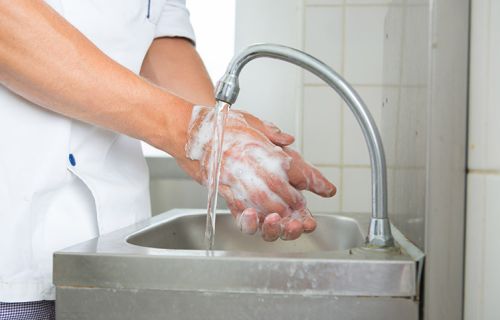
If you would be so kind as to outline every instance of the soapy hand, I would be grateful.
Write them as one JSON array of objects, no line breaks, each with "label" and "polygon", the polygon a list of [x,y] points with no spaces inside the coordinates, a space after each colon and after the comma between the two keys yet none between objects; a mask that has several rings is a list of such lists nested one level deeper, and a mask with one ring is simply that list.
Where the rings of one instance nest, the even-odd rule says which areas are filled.
[{"label": "soapy hand", "polygon": [[[219,188],[241,231],[248,234],[253,234],[260,228],[265,241],[273,241],[280,237],[285,240],[297,239],[303,232],[312,232],[316,226],[316,222],[307,208],[305,199],[299,190],[308,190],[324,197],[332,197],[336,191],[335,187],[316,169],[304,161],[298,152],[286,147],[294,141],[293,137],[281,131],[272,124],[263,122],[250,114],[238,111],[230,110],[226,121]],[[186,145],[186,156],[190,159],[199,161],[199,172],[188,172],[202,184],[207,185],[213,128],[214,108],[194,106],[188,133],[188,141]]]}]

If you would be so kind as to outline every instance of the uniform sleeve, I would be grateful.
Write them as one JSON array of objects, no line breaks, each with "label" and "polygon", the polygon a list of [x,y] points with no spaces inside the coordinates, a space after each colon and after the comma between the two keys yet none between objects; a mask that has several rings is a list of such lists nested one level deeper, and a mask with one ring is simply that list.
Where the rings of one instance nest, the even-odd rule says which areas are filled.
[{"label": "uniform sleeve", "polygon": [[161,12],[156,28],[155,38],[164,37],[182,37],[190,39],[195,44],[195,36],[189,17],[189,12],[186,7],[185,0],[166,0]]}]

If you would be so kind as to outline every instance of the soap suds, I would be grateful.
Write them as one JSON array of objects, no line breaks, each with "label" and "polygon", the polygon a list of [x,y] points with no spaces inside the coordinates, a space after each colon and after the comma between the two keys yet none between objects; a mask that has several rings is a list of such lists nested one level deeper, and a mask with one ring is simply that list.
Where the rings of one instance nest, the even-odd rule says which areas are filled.
[{"label": "soap suds", "polygon": [[[266,204],[270,203],[285,209],[279,215],[290,217],[286,220],[304,220],[305,213],[291,210],[286,202],[274,191],[269,186],[269,179],[279,179],[288,182],[287,170],[289,169],[292,158],[285,153],[282,148],[271,143],[264,134],[250,127],[241,113],[230,110],[227,116],[224,138],[220,183],[229,187],[232,193],[234,200],[239,201],[247,208],[253,208],[263,217],[273,212],[266,212]],[[203,184],[207,185],[207,173],[210,163],[211,144],[213,129],[213,123],[214,111],[206,107],[194,106],[189,129],[190,136],[186,148],[186,156],[191,159],[200,161],[202,169]],[[251,232],[253,221],[241,218],[241,211],[236,215],[240,218],[237,222],[241,230]],[[297,203],[306,203],[301,193],[297,193],[299,198]],[[306,180],[308,184],[319,182]]]}]

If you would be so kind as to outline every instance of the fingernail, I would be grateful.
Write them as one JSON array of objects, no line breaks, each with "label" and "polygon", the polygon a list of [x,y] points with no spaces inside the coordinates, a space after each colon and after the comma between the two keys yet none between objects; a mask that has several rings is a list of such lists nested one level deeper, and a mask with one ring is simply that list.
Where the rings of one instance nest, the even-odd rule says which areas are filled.
[{"label": "fingernail", "polygon": [[307,215],[303,218],[303,223],[304,233],[309,233],[313,232],[316,229],[317,225],[316,220],[313,218],[311,214]]},{"label": "fingernail", "polygon": [[278,239],[282,233],[282,229],[280,221],[281,217],[276,213],[272,213],[265,218],[262,227],[262,238],[266,241],[274,241]]},{"label": "fingernail", "polygon": [[301,221],[295,219],[291,219],[284,227],[283,234],[282,232],[281,239],[287,241],[294,240],[298,239],[303,232],[303,226]]},{"label": "fingernail", "polygon": [[328,193],[328,196],[331,197],[335,195],[337,191],[337,188],[333,185],[332,185]]},{"label": "fingernail", "polygon": [[253,211],[246,211],[250,209],[246,209],[243,213],[239,215],[238,220],[238,225],[241,232],[245,234],[253,234],[257,231],[259,224],[259,219],[257,213]]}]

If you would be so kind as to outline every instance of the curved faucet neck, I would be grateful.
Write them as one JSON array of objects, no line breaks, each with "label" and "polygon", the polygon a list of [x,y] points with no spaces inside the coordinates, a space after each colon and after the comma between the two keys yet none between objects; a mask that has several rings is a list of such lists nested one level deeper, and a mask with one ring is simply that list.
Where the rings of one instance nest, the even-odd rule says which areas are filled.
[{"label": "curved faucet neck", "polygon": [[367,245],[371,247],[382,248],[395,246],[391,232],[387,206],[387,178],[385,154],[380,134],[374,120],[360,96],[345,80],[330,67],[312,56],[299,50],[284,46],[272,44],[257,44],[247,48],[232,59],[225,74],[217,84],[216,93],[216,99],[232,105],[236,101],[239,91],[239,85],[238,78],[241,71],[248,62],[259,57],[266,57],[286,61],[301,67],[313,73],[324,81],[340,95],[352,111],[360,126],[369,150],[372,175],[372,214],[367,239]]}]

